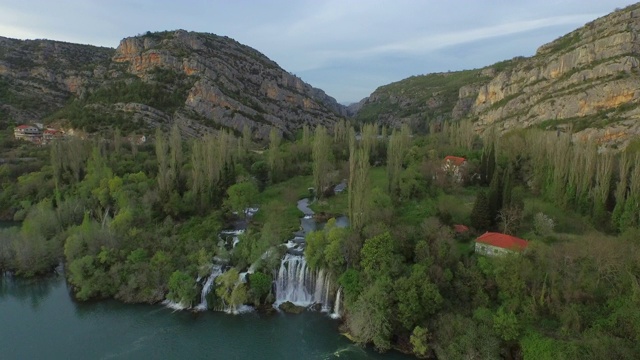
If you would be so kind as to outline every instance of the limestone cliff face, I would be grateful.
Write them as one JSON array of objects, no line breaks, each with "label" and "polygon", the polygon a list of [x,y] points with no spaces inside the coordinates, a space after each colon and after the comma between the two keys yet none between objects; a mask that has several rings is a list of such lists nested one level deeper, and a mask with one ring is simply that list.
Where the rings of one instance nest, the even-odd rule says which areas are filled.
[{"label": "limestone cliff face", "polygon": [[257,137],[266,138],[271,128],[275,127],[285,135],[291,135],[305,123],[313,125],[322,124],[329,125],[346,114],[346,109],[322,91],[314,88],[284,70],[264,55],[231,39],[210,34],[179,31],[123,39],[112,58],[115,63],[126,64],[128,73],[133,74],[146,81],[154,79],[149,74],[159,67],[194,79],[193,86],[187,90],[184,106],[177,111],[181,115],[174,118],[185,120],[202,119],[240,132],[247,125]]},{"label": "limestone cliff face", "polygon": [[[62,122],[69,121],[77,127],[88,127],[94,131],[108,126],[110,121],[122,119],[136,125],[132,128],[168,126],[177,121],[186,134],[197,136],[217,129],[226,128],[241,132],[247,125],[257,138],[266,138],[273,127],[284,135],[291,135],[305,124],[315,125],[322,124],[329,125],[346,115],[346,108],[324,93],[284,70],[261,53],[232,39],[215,35],[179,30],[159,33],[152,33],[123,39],[115,50],[49,41],[24,41],[0,38],[0,85],[12,93],[18,93],[26,82],[34,89],[23,97],[44,98],[42,110],[35,112],[10,104],[0,98],[0,104],[9,110],[9,115],[15,122],[32,121],[48,116]],[[72,109],[67,104],[71,98],[78,100]],[[97,120],[89,125],[86,120],[89,116]],[[12,59],[27,59],[20,63]],[[46,82],[46,86],[37,86]]]},{"label": "limestone cliff face", "polygon": [[[504,131],[515,128],[536,126],[547,128],[570,124],[577,133],[576,138],[584,139],[588,138],[602,143],[624,145],[634,136],[640,133],[640,121],[637,110],[640,94],[640,5],[636,4],[593,21],[583,27],[539,48],[535,56],[528,58],[515,58],[477,71],[477,77],[467,79],[465,84],[450,82],[438,84],[442,88],[457,89],[457,96],[452,102],[442,105],[448,112],[439,114],[441,119],[472,119],[480,131],[489,126],[495,126]],[[385,116],[393,118],[408,118],[401,106]],[[410,87],[411,80],[403,80],[393,96]],[[374,99],[389,89],[382,87],[369,97]],[[429,111],[421,112],[422,119],[433,119]],[[457,72],[449,77],[456,80],[464,72]],[[428,76],[424,77],[426,88],[436,81],[426,81]]]},{"label": "limestone cliff face", "polygon": [[93,77],[93,72],[100,68],[104,69],[104,65],[108,62],[114,51],[113,49],[46,40],[30,40],[24,41],[0,37],[0,95],[0,120],[12,119],[17,122],[37,121],[54,111],[62,107],[71,96],[81,96],[84,90],[91,84]]}]

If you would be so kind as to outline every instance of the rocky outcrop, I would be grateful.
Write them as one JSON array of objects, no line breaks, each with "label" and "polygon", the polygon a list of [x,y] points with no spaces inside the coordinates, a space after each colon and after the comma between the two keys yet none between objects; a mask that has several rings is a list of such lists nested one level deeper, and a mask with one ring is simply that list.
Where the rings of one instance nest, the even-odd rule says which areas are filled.
[{"label": "rocky outcrop", "polygon": [[[255,138],[266,138],[273,127],[286,136],[292,135],[306,123],[314,126],[319,124],[330,125],[347,114],[346,108],[324,93],[284,70],[261,53],[232,39],[215,35],[179,30],[147,34],[123,39],[115,50],[49,41],[22,41],[2,38],[0,45],[7,45],[0,58],[1,86],[12,93],[22,91],[24,98],[43,98],[46,105],[38,112],[0,100],[2,106],[8,108],[14,122],[34,121],[48,116],[57,120],[86,127],[86,123],[77,119],[89,113],[102,124],[91,124],[91,128],[109,127],[109,122],[113,117],[106,112],[114,110],[137,126],[167,126],[177,121],[186,134],[194,136],[224,128],[239,132],[246,126],[253,131]],[[71,99],[77,99],[72,112],[63,106]],[[24,83],[29,83],[32,89],[28,92],[19,89],[25,88]],[[36,86],[45,81],[47,86]],[[15,59],[27,59],[21,63]]]},{"label": "rocky outcrop", "polygon": [[0,37],[0,95],[0,111],[4,113],[3,120],[10,119],[16,122],[31,122],[39,120],[64,106],[71,96],[83,96],[83,92],[92,82],[94,71],[104,70],[103,65],[107,63],[114,52],[114,49],[46,40],[29,40],[25,41]]},{"label": "rocky outcrop", "polygon": [[180,30],[173,32],[160,33],[123,39],[112,58],[115,63],[127,64],[127,72],[149,81],[149,71],[159,68],[197,79],[187,93],[182,115],[196,114],[198,118],[213,122],[218,126],[240,131],[247,125],[258,138],[266,138],[271,128],[275,127],[285,135],[291,135],[305,123],[314,125],[321,124],[329,125],[346,114],[346,109],[322,91],[314,88],[286,71],[262,54],[231,39],[210,34],[195,33]]},{"label": "rocky outcrop", "polygon": [[[399,119],[406,121],[414,116],[427,120],[440,119],[472,119],[479,132],[490,126],[496,126],[503,131],[519,128],[536,126],[546,128],[571,124],[579,139],[591,139],[598,142],[624,147],[631,138],[639,134],[636,123],[640,120],[636,111],[640,98],[640,5],[636,4],[593,21],[578,29],[538,49],[536,55],[529,58],[516,58],[476,71],[476,77],[466,77],[464,84],[459,81],[464,72],[453,73],[447,82],[429,75],[421,77],[424,88],[437,87],[446,91],[457,89],[457,96],[435,107],[424,106],[407,112],[408,107],[399,102],[397,107],[383,115],[392,123]],[[426,106],[425,98],[419,98],[419,91],[408,91],[417,80],[410,78],[378,89],[369,99],[401,97],[422,100]],[[372,108],[385,104],[379,101],[369,104]],[[366,112],[367,104],[358,113]]]}]

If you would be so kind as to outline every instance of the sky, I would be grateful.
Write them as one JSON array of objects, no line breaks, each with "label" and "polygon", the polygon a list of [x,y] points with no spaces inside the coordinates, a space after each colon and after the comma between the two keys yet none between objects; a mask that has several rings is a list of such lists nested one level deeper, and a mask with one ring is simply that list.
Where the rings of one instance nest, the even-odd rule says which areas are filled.
[{"label": "sky", "polygon": [[597,18],[630,4],[632,0],[210,0],[83,0],[0,0],[0,36],[22,39],[48,39],[116,48],[121,39],[150,31],[183,30],[205,32],[230,37],[263,53],[282,67],[345,104],[358,101],[372,93],[377,87],[415,75],[478,68],[518,56],[532,56],[540,45],[551,41]]}]

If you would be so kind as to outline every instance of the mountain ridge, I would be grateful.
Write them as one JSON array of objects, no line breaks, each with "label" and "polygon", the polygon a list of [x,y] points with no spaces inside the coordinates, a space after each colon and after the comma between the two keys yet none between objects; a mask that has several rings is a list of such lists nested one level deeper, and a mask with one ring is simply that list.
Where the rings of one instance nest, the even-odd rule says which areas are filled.
[{"label": "mountain ridge", "polygon": [[480,132],[493,125],[503,132],[518,128],[539,127],[549,129],[560,127],[573,127],[574,137],[617,147],[626,147],[640,132],[640,113],[638,109],[640,76],[640,4],[634,4],[599,18],[547,44],[540,46],[534,56],[513,58],[479,69],[415,76],[379,87],[367,98],[355,117],[360,122],[376,121],[393,126],[408,123],[419,129],[427,129],[430,122],[469,120],[474,122],[476,129]]},{"label": "mountain ridge", "polygon": [[[247,126],[258,139],[265,139],[273,127],[284,136],[291,136],[304,125],[331,124],[346,115],[346,108],[320,89],[315,88],[285,70],[258,51],[229,38],[211,34],[175,30],[145,34],[122,39],[118,47],[114,49],[67,43],[50,40],[20,40],[0,38],[3,50],[0,54],[0,94],[7,94],[0,103],[4,115],[16,122],[32,121],[43,118],[48,122],[59,122],[73,128],[84,128],[90,132],[114,125],[133,131],[145,127],[166,126],[177,122],[186,135],[198,136],[224,127],[240,133]],[[78,56],[74,64],[58,60],[53,54],[58,47],[75,54],[96,53],[97,58]],[[37,99],[46,98],[47,106],[33,106]],[[48,99],[42,94],[51,94]]]}]

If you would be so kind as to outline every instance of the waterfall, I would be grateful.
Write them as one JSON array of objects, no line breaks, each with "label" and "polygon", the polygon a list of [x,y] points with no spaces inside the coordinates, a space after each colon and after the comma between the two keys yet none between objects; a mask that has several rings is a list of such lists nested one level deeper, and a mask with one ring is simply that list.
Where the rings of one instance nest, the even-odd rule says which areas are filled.
[{"label": "waterfall", "polygon": [[336,295],[334,306],[334,310],[331,316],[334,319],[339,319],[341,316],[340,311],[341,301],[341,297],[342,287],[340,287],[337,292]]},{"label": "waterfall", "polygon": [[208,309],[208,306],[206,298],[212,289],[216,278],[223,273],[222,265],[212,265],[212,269],[210,274],[203,285],[201,293],[201,302],[195,308],[195,310],[204,311]]},{"label": "waterfall", "polygon": [[316,284],[313,298],[315,303],[319,303],[323,305],[321,309],[324,312],[329,312],[331,308],[329,300],[329,296],[331,285],[331,280],[329,274],[325,274],[324,269],[321,269],[318,273],[316,281]]},{"label": "waterfall", "polygon": [[331,286],[331,276],[323,270],[315,272],[308,268],[305,257],[298,255],[286,254],[283,259],[277,275],[276,284],[276,306],[285,302],[290,302],[299,306],[308,306],[314,304],[323,304],[323,311],[329,311],[330,305],[329,301]]}]

